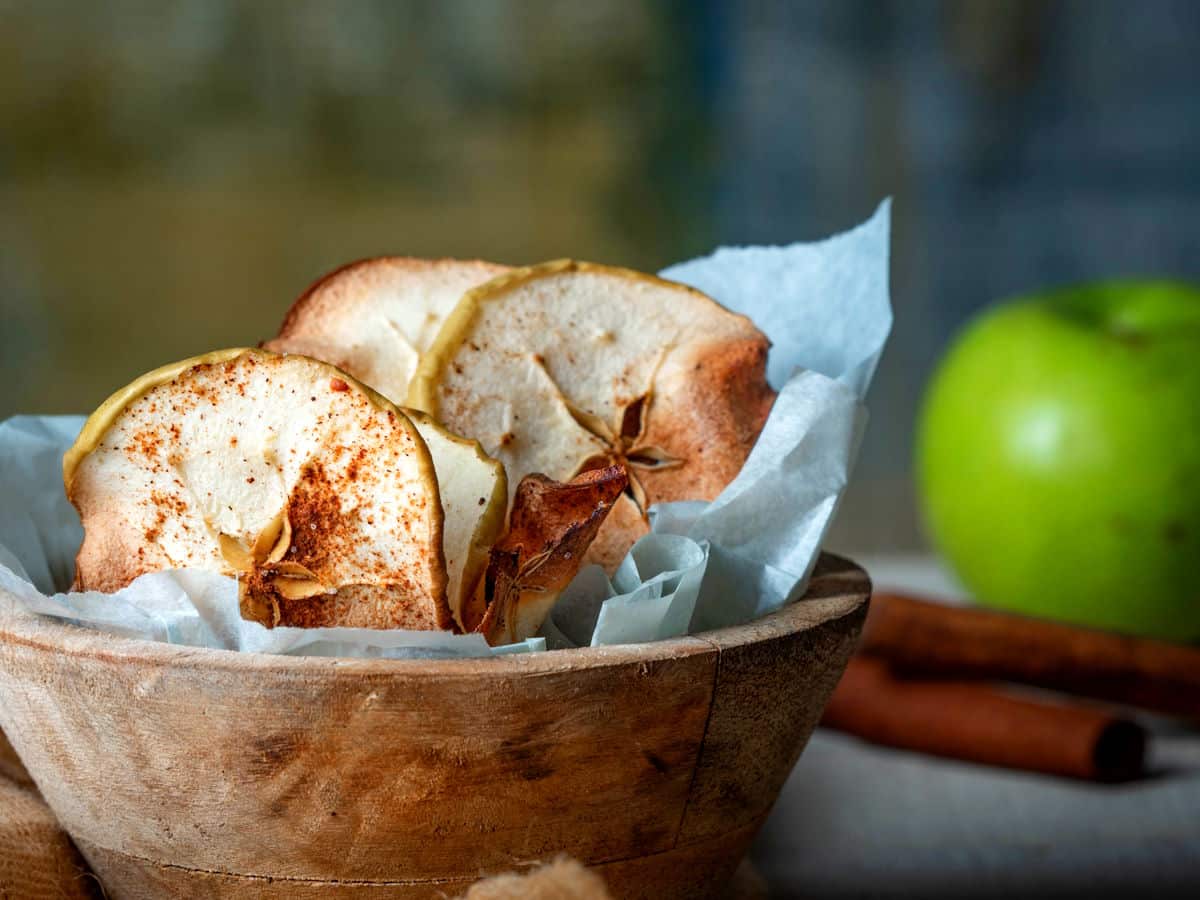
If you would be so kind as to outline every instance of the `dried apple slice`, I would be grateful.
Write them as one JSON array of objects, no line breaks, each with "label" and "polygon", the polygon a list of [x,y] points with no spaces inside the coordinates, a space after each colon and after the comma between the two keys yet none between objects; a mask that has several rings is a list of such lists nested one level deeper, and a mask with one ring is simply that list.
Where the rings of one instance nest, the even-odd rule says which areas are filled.
[{"label": "dried apple slice", "polygon": [[536,634],[558,598],[583,564],[586,552],[609,513],[627,485],[626,469],[618,465],[583,473],[565,484],[535,473],[524,478],[515,492],[509,530],[491,550],[484,592],[486,609],[478,625],[472,626],[483,632],[492,645],[523,640]]},{"label": "dried apple slice", "polygon": [[310,356],[337,366],[397,402],[403,402],[420,354],[427,348],[464,292],[508,270],[506,266],[481,261],[431,260],[397,257],[385,257],[358,261],[334,271],[309,288],[291,307],[277,337],[264,345],[267,349]]},{"label": "dried apple slice", "polygon": [[628,270],[564,260],[511,271],[466,293],[422,358],[409,389],[408,405],[427,411],[455,432],[479,439],[485,451],[503,461],[512,485],[536,471],[562,482],[585,470],[618,464],[628,470],[629,484],[589,551],[589,558],[613,571],[634,541],[648,530],[646,511],[652,503],[683,499],[713,499],[736,475],[757,438],[775,397],[764,376],[769,341],[747,318],[728,311],[707,296],[685,286]]},{"label": "dried apple slice", "polygon": [[477,441],[463,439],[446,430],[425,414],[417,411],[405,410],[429,448],[436,470],[444,516],[443,545],[448,579],[447,598],[456,624],[464,631],[473,630],[464,624],[464,608],[475,591],[487,566],[489,552],[504,526],[508,497],[507,481],[503,464],[485,454]]},{"label": "dried apple slice", "polygon": [[114,394],[91,416],[63,461],[67,495],[79,511],[85,534],[77,559],[76,587],[112,592],[146,572],[172,568],[208,569],[238,577],[243,616],[271,625],[451,629],[443,552],[443,511],[431,452],[409,418],[384,397],[324,362],[255,350],[235,349],[193,358],[151,372]]}]

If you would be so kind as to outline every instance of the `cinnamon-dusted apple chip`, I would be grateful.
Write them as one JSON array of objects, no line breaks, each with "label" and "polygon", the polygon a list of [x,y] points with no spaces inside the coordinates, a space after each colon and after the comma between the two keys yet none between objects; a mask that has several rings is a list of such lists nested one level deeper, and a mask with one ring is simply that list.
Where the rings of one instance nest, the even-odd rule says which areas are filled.
[{"label": "cinnamon-dusted apple chip", "polygon": [[398,403],[403,402],[420,354],[425,351],[462,295],[468,290],[508,270],[506,266],[487,262],[449,259],[430,260],[399,257],[383,257],[359,261],[337,269],[314,284],[292,305],[277,337],[263,345],[268,349],[310,356],[334,364]]},{"label": "cinnamon-dusted apple chip", "polygon": [[536,634],[558,598],[584,562],[585,552],[628,483],[625,469],[619,465],[584,472],[565,484],[538,474],[526,476],[515,491],[509,530],[492,549],[482,598],[486,608],[475,607],[467,616],[470,627],[483,632],[491,644],[518,642]]},{"label": "cinnamon-dusted apple chip", "polygon": [[612,572],[634,541],[648,530],[647,507],[656,502],[687,499],[712,500],[739,472],[763,425],[775,396],[764,378],[768,341],[747,318],[730,312],[705,295],[685,286],[628,270],[564,260],[514,270],[466,293],[420,362],[409,389],[408,405],[427,411],[453,431],[479,440],[485,451],[504,462],[512,486],[535,471],[563,482],[588,469],[617,464],[627,469],[629,484],[589,550],[589,558]]},{"label": "cinnamon-dusted apple chip", "polygon": [[67,495],[79,511],[85,534],[77,559],[76,588],[115,591],[145,572],[175,568],[203,569],[237,576],[243,615],[269,625],[444,629],[452,626],[443,553],[443,511],[431,453],[411,420],[387,399],[329,365],[305,358],[237,348],[193,358],[151,372],[114,394],[91,416],[63,462]]}]

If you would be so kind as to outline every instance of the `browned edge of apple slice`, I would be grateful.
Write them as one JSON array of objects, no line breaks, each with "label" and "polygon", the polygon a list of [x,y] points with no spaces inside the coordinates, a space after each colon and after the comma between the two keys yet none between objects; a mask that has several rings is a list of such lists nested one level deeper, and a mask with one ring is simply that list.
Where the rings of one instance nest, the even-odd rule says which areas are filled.
[{"label": "browned edge of apple slice", "polygon": [[487,573],[473,605],[466,611],[471,629],[483,633],[491,645],[521,641],[536,634],[560,595],[584,563],[586,551],[629,481],[623,466],[610,466],[587,471],[566,482],[558,482],[538,473],[524,477],[515,491],[508,532],[491,548]]}]

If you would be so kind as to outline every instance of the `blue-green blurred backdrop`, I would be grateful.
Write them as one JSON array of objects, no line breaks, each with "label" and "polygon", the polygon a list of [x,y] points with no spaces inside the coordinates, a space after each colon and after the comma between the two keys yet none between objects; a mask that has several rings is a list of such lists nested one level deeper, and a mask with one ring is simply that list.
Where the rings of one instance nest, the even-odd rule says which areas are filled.
[{"label": "blue-green blurred backdrop", "polygon": [[15,412],[88,411],[112,389],[156,364],[215,347],[253,342],[272,333],[290,299],[320,273],[352,258],[381,253],[476,256],[517,263],[568,255],[654,269],[726,242],[782,242],[819,237],[865,218],[884,194],[896,196],[893,281],[897,326],[871,398],[873,420],[860,469],[832,542],[851,551],[917,547],[909,480],[911,423],[922,385],[951,332],[980,305],[1012,292],[1101,276],[1153,274],[1200,278],[1200,5],[1191,0],[1035,2],[1020,0],[696,0],[424,0],[417,2],[302,0],[112,0],[106,3],[0,0],[0,418]]}]

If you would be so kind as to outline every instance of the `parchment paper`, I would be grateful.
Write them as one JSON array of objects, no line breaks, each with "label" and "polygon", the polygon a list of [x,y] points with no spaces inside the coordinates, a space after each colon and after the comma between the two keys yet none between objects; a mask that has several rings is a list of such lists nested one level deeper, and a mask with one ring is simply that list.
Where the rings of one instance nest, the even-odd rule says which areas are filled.
[{"label": "parchment paper", "polygon": [[767,375],[780,392],[761,436],[739,475],[715,501],[669,503],[651,507],[651,532],[634,546],[611,581],[596,567],[583,570],[562,596],[540,637],[503,648],[489,648],[481,636],[399,630],[266,628],[240,618],[234,579],[202,571],[170,571],[143,575],[117,594],[68,593],[82,530],[61,486],[61,458],[85,420],[79,416],[17,417],[0,424],[0,596],[36,612],[117,634],[186,645],[261,652],[345,656],[472,656],[570,646],[641,642],[742,623],[776,609],[801,595],[848,481],[867,420],[863,399],[890,331],[892,316],[888,292],[889,200],[868,221],[854,230],[820,242],[774,247],[721,248],[712,255],[669,267],[661,275],[699,288],[729,308],[750,316],[773,342]]}]

